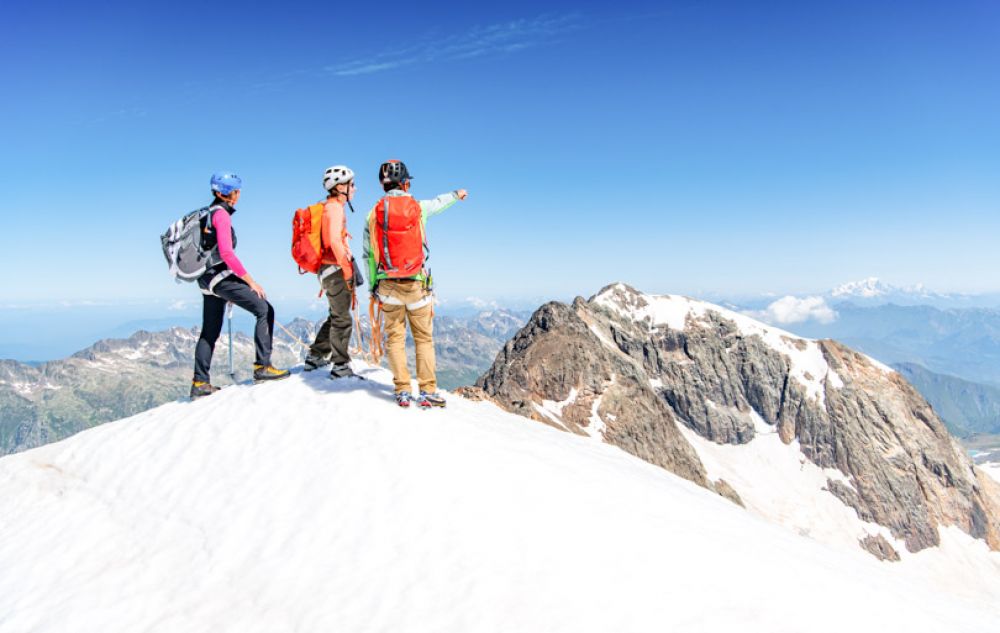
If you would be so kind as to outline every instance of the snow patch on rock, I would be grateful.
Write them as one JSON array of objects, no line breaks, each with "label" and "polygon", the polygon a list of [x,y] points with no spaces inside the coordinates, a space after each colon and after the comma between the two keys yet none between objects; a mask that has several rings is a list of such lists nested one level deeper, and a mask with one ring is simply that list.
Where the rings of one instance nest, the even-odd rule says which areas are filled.
[{"label": "snow patch on rock", "polygon": [[604,395],[596,397],[591,405],[591,409],[588,426],[585,428],[585,432],[592,438],[602,441],[604,440],[604,432],[606,428],[606,424],[601,417],[599,413],[599,408]]},{"label": "snow patch on rock", "polygon": [[578,394],[577,388],[572,387],[566,399],[559,401],[543,400],[541,406],[556,416],[561,416],[564,408],[576,401]]}]

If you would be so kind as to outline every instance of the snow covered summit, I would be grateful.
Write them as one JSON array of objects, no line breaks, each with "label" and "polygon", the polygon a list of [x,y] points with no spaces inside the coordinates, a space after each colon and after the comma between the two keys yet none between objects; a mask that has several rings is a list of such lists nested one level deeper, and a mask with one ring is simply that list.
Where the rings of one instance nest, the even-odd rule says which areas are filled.
[{"label": "snow covered summit", "polygon": [[931,290],[921,283],[905,286],[896,286],[885,282],[876,277],[869,277],[861,280],[841,284],[829,291],[828,295],[831,299],[842,301],[846,300],[859,301],[866,304],[889,302],[900,302],[904,304],[915,302],[925,302],[953,298],[949,295],[936,292]]},{"label": "snow covered summit", "polygon": [[832,297],[850,297],[871,298],[886,295],[896,291],[896,288],[883,282],[876,277],[869,277],[859,281],[849,282],[836,286],[830,293]]},{"label": "snow covered summit", "polygon": [[0,629],[5,633],[67,631],[281,632],[288,631],[638,631],[661,630],[740,631],[992,631],[1000,610],[936,590],[862,553],[839,551],[755,518],[721,497],[611,446],[532,423],[489,404],[452,397],[447,410],[422,412],[394,407],[385,371],[356,367],[371,380],[332,382],[318,371],[273,384],[231,387],[199,402],[177,402],[78,434],[68,440],[0,459]]}]

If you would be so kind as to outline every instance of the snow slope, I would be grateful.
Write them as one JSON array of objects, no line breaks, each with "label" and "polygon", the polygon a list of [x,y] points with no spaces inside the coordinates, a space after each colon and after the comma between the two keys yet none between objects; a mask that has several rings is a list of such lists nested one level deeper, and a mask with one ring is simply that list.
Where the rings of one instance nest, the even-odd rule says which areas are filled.
[{"label": "snow slope", "polygon": [[399,409],[391,403],[390,379],[384,371],[360,368],[373,380],[332,382],[319,372],[274,384],[230,387],[203,401],[171,403],[134,417],[97,427],[59,443],[0,459],[0,629],[3,633],[73,631],[129,632],[440,631],[606,632],[651,631],[996,631],[1000,607],[940,592],[916,576],[863,554],[824,545],[754,516],[720,497],[610,446],[510,415],[490,404],[452,398],[448,409],[427,412]]},{"label": "snow slope", "polygon": [[722,445],[707,440],[685,426],[680,424],[682,433],[695,449],[712,481],[725,480],[740,496],[748,511],[767,520],[787,527],[806,537],[846,550],[857,550],[857,542],[869,535],[880,535],[901,555],[901,561],[887,564],[908,576],[919,577],[939,590],[980,603],[1000,605],[1000,553],[990,551],[983,540],[974,538],[955,526],[940,529],[941,544],[917,553],[908,552],[903,541],[894,537],[888,528],[861,519],[855,510],[845,505],[827,489],[828,478],[853,487],[852,480],[837,469],[821,468],[804,457],[797,440],[785,446],[775,430],[755,414],[758,435],[746,445]]}]

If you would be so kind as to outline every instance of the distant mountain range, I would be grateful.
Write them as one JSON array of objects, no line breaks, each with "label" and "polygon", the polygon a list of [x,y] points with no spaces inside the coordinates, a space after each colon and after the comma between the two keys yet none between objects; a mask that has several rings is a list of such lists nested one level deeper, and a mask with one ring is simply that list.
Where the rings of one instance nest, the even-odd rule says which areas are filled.
[{"label": "distant mountain range", "polygon": [[948,374],[974,382],[1000,386],[1000,310],[988,308],[942,309],[924,305],[911,306],[892,304],[864,306],[849,302],[833,305],[837,317],[827,322],[812,320],[795,323],[784,323],[780,326],[798,335],[814,338],[832,338],[858,349],[888,364],[901,363],[917,363],[936,373]]},{"label": "distant mountain range", "polygon": [[889,304],[904,305],[926,305],[944,309],[953,308],[994,307],[1000,305],[1000,294],[994,293],[971,294],[967,293],[949,293],[935,291],[920,283],[908,286],[897,286],[883,281],[876,277],[870,277],[862,280],[841,284],[823,295],[831,304],[846,302],[868,306]]},{"label": "distant mountain range", "polygon": [[784,294],[769,294],[765,296],[719,297],[718,302],[726,306],[745,311],[755,317],[777,325],[814,319],[820,314],[816,311],[799,313],[796,318],[787,319],[781,318],[789,315],[780,309],[792,305],[803,307],[812,304],[834,311],[844,304],[859,307],[875,307],[888,305],[903,306],[923,306],[936,308],[940,310],[983,308],[993,309],[1000,308],[1000,293],[964,293],[935,291],[922,284],[899,286],[884,282],[875,276],[865,279],[841,284],[829,290],[796,295]]},{"label": "distant mountain range", "polygon": [[876,277],[870,277],[863,280],[842,284],[833,289],[829,294],[836,299],[886,299],[892,297],[917,297],[924,299],[949,296],[929,291],[922,283],[907,287],[898,287],[883,282]]},{"label": "distant mountain range", "polygon": [[953,434],[961,438],[968,438],[977,435],[1000,435],[1000,387],[985,385],[942,374],[934,373],[915,363],[898,363],[893,365],[931,404]]},{"label": "distant mountain range", "polygon": [[[173,328],[157,332],[140,331],[125,339],[104,339],[64,360],[30,364],[0,359],[0,456],[63,439],[81,430],[143,411],[188,395],[192,372],[194,348],[198,338],[198,328]],[[434,321],[439,384],[446,389],[473,383],[492,361],[500,348],[524,323],[529,314],[490,309],[465,318],[440,316]],[[273,361],[278,366],[298,366],[320,323],[299,318],[275,330]],[[235,381],[249,381],[254,345],[250,337],[237,331],[233,338]],[[217,345],[212,368],[213,382],[219,385],[229,384],[228,340],[224,333]]]}]

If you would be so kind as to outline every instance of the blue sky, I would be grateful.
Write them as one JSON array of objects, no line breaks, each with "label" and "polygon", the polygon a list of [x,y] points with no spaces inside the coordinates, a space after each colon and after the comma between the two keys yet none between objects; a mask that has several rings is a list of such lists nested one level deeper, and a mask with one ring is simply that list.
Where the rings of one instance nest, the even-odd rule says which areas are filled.
[{"label": "blue sky", "polygon": [[561,297],[591,294],[610,281],[625,280],[646,291],[694,294],[816,291],[873,274],[899,285],[921,283],[945,291],[998,291],[1000,174],[1000,3],[803,2],[523,3],[287,3],[249,7],[236,4],[110,2],[84,5],[13,0],[0,23],[0,204],[5,226],[0,235],[0,278],[6,304],[198,300],[195,288],[169,280],[157,238],[171,220],[205,203],[212,171],[235,170],[246,182],[235,223],[242,261],[276,301],[312,297],[316,281],[298,276],[288,251],[292,211],[321,197],[321,172],[331,164],[346,163],[358,172],[359,191],[350,227],[359,254],[362,218],[379,195],[374,176],[379,163],[392,156],[408,162],[418,198],[464,186],[471,197],[430,223],[431,263],[442,298]]}]

